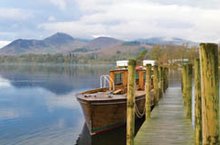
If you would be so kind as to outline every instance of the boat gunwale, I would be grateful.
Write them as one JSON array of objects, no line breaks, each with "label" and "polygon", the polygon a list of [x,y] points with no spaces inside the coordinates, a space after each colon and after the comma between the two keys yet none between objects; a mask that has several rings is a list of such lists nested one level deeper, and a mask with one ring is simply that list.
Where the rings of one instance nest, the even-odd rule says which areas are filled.
[{"label": "boat gunwale", "polygon": [[[100,99],[95,99],[91,100],[90,98],[90,100],[82,98],[82,97],[77,96],[77,100],[81,103],[87,104],[88,103],[92,104],[93,105],[102,105],[106,104],[104,105],[117,104],[115,103],[119,104],[122,104],[127,102],[127,97],[121,98],[116,98]],[[145,94],[141,95],[135,96],[135,101],[139,101],[140,100],[145,99]],[[81,96],[83,96],[82,94]]]}]

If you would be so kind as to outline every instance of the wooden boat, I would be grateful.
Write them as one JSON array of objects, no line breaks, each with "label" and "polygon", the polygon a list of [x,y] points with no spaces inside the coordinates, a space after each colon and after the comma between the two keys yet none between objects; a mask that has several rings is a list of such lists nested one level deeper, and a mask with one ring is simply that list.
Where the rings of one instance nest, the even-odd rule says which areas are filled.
[{"label": "wooden boat", "polygon": [[[86,91],[78,94],[77,99],[81,105],[87,126],[91,134],[91,135],[103,132],[120,126],[126,124],[126,108],[127,100],[126,96],[127,88],[127,83],[128,71],[126,67],[121,68],[117,68],[110,71],[109,78],[109,87],[99,88],[91,90]],[[145,83],[144,77],[145,73],[145,69],[142,67],[138,67],[140,68],[136,68],[136,76],[135,109],[135,113],[137,118],[142,118],[145,114],[145,93],[144,89]]]}]

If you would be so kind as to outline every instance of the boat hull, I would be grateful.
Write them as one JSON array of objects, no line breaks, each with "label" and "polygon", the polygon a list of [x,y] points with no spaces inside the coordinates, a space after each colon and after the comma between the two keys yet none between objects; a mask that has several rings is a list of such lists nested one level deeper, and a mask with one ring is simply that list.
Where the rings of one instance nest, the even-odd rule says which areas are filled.
[{"label": "boat hull", "polygon": [[[87,126],[90,131],[91,135],[99,133],[118,127],[125,124],[126,122],[126,112],[127,100],[126,98],[122,99],[117,99],[101,100],[93,101],[85,100],[78,98],[79,103],[80,102],[83,112],[86,122]],[[145,99],[145,95],[141,95],[143,96],[136,96],[135,101],[135,106],[137,112],[137,110],[142,114],[144,114]]]}]

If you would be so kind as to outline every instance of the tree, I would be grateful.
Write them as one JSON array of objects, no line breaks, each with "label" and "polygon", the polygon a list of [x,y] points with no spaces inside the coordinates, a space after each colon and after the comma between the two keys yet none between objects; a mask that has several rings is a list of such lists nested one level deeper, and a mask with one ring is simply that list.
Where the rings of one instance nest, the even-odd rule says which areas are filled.
[{"label": "tree", "polygon": [[145,58],[148,52],[146,49],[144,50],[143,50],[138,54],[136,58],[137,62],[137,64],[141,64],[142,62]]},{"label": "tree", "polygon": [[156,60],[160,60],[159,59],[161,55],[161,49],[159,45],[155,45],[155,47],[154,45],[149,54],[150,59]]}]

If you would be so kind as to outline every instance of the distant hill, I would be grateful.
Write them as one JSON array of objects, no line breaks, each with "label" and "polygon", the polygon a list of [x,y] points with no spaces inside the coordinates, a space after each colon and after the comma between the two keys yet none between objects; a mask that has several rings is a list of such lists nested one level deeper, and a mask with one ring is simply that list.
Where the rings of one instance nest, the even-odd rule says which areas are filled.
[{"label": "distant hill", "polygon": [[197,43],[187,40],[179,38],[174,38],[176,37],[172,38],[158,37],[151,37],[153,38],[143,39],[135,40],[141,43],[147,44],[150,45],[187,45],[185,44],[192,46],[197,45]]},{"label": "distant hill", "polygon": [[49,44],[54,44],[61,45],[66,43],[70,43],[74,41],[74,38],[71,36],[67,34],[58,32],[58,33],[55,34],[49,37],[44,39],[45,42]]},{"label": "distant hill", "polygon": [[96,49],[107,48],[117,46],[117,45],[121,45],[123,42],[122,40],[114,39],[116,38],[106,37],[99,37],[97,38],[92,40],[88,43],[87,47],[92,49]]},{"label": "distant hill", "polygon": [[42,40],[26,39],[17,39],[1,49],[0,50],[0,55],[10,55],[33,54],[49,54],[64,53],[62,54],[71,53],[81,53],[85,54],[89,53],[104,54],[108,55],[109,54],[114,54],[111,52],[117,52],[117,53],[129,51],[129,52],[133,51],[137,51],[144,48],[149,49],[154,45],[181,45],[186,44],[191,45],[195,45],[196,43],[194,42],[178,38],[169,38],[169,39],[162,37],[157,37],[146,39],[140,39],[132,41],[124,41],[109,37],[100,37],[90,40],[74,38],[71,36],[67,34],[58,32],[58,33],[53,34],[53,35]]},{"label": "distant hill", "polygon": [[53,35],[44,39],[45,40],[37,40],[19,39],[14,41],[9,44],[1,49],[0,50],[0,54],[14,55],[19,54],[26,54],[33,53],[37,54],[54,53],[59,53],[63,52],[64,53],[83,46],[87,43],[86,42],[78,39],[75,39],[71,36],[67,34],[63,33],[57,33]]}]

